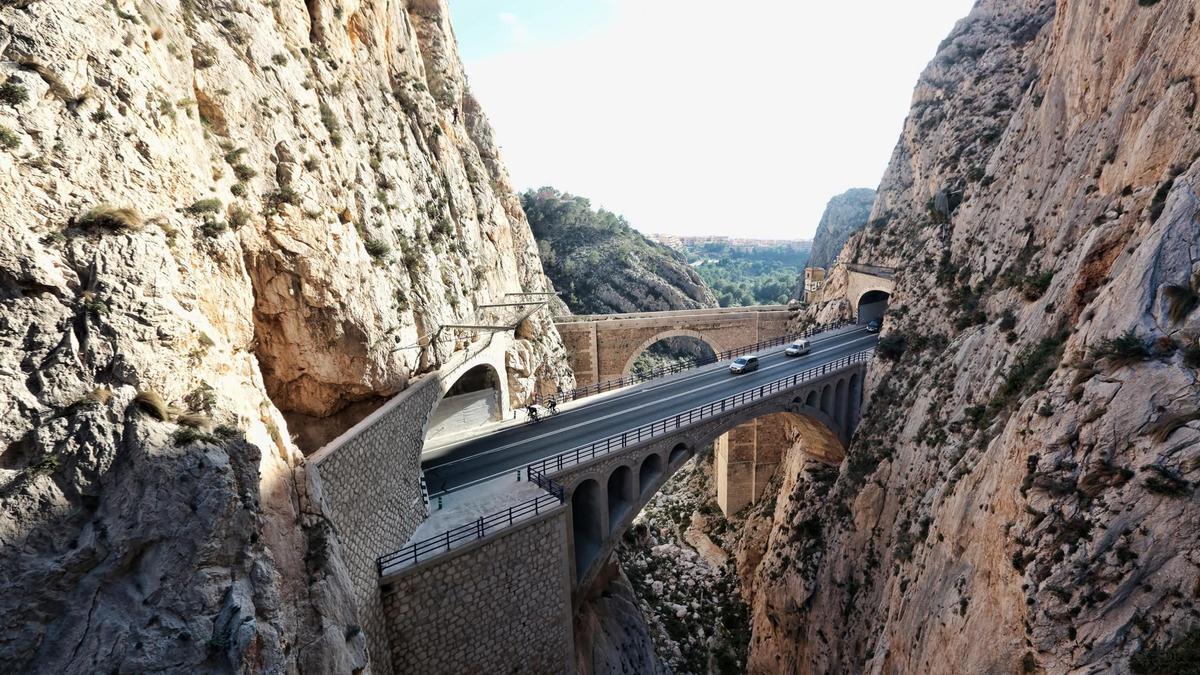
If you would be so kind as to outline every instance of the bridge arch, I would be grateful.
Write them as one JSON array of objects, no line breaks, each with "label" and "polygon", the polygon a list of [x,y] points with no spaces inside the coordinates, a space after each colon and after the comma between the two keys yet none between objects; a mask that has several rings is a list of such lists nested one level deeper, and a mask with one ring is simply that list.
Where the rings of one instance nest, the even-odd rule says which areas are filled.
[{"label": "bridge arch", "polygon": [[586,479],[576,486],[571,495],[572,539],[577,580],[581,580],[595,560],[603,546],[603,538],[601,516],[604,507],[599,483],[593,479]]},{"label": "bridge arch", "polygon": [[650,490],[658,489],[657,482],[663,475],[663,460],[661,455],[657,453],[651,453],[644,458],[639,468],[638,483],[639,497],[643,497],[648,495]]},{"label": "bridge arch", "polygon": [[687,458],[691,457],[691,450],[687,443],[678,443],[671,450],[668,460],[668,467],[676,467],[680,464]]},{"label": "bridge arch", "polygon": [[636,500],[633,479],[633,473],[630,467],[626,465],[619,465],[610,473],[607,483],[607,495],[609,522],[614,523],[619,522],[628,512]]},{"label": "bridge arch", "polygon": [[621,376],[626,377],[632,374],[635,362],[645,351],[658,342],[674,337],[691,337],[707,345],[715,355],[727,350],[719,342],[710,336],[698,331],[687,329],[672,329],[660,332],[641,342],[632,352],[625,363]]},{"label": "bridge arch", "polygon": [[849,397],[848,412],[847,416],[851,425],[855,424],[859,418],[861,413],[861,405],[863,396],[862,385],[863,377],[858,373],[853,373],[850,378],[849,383]]},{"label": "bridge arch", "polygon": [[[856,403],[844,400],[854,391],[861,392],[861,375],[857,372],[841,374],[830,381],[758,403],[690,429],[685,429],[673,438],[665,438],[554,477],[571,491],[576,592],[586,591],[599,569],[598,561],[607,557],[638,513],[673,473],[699,452],[708,450],[716,439],[738,426],[768,415],[784,414],[795,433],[794,440],[802,442],[807,452],[824,461],[836,463],[844,459],[846,438],[855,421],[849,417],[856,413]],[[844,405],[832,405],[838,391],[842,393]],[[810,406],[810,402],[826,402],[826,406]],[[636,472],[637,484],[632,482]]]}]

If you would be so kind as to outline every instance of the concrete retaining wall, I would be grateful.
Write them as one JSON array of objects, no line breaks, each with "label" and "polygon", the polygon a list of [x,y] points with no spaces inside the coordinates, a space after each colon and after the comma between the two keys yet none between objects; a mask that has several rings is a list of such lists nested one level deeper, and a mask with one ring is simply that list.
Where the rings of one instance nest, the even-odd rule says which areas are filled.
[{"label": "concrete retaining wall", "polygon": [[570,673],[574,668],[571,591],[566,508],[560,506],[546,515],[505,531],[500,535],[454,551],[450,554],[382,579],[382,603],[391,636],[390,652],[395,673]]}]

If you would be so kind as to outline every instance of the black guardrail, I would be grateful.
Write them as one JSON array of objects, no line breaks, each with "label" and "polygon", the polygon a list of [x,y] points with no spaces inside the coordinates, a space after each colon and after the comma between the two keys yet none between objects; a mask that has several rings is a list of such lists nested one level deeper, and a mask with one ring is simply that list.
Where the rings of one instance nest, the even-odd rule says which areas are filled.
[{"label": "black guardrail", "polygon": [[429,538],[416,542],[377,559],[377,568],[381,576],[394,568],[401,568],[418,563],[423,559],[455,548],[456,544],[481,539],[490,533],[504,529],[562,503],[565,498],[564,488],[540,473],[537,482],[547,493],[512,506],[505,510],[488,515]]},{"label": "black guardrail", "polygon": [[873,352],[873,347],[775,381],[636,428],[559,454],[527,465],[527,472],[531,481],[534,473],[543,474],[563,469],[666,433],[705,419],[721,414],[779,391],[790,389],[803,382],[819,378],[852,364],[868,360]]},{"label": "black guardrail", "polygon": [[377,559],[377,568],[381,576],[392,570],[407,567],[435,555],[452,550],[457,544],[481,539],[489,534],[506,528],[565,502],[565,488],[547,475],[550,471],[558,471],[726,412],[774,393],[792,388],[804,382],[822,377],[854,364],[870,360],[874,350],[869,348],[776,381],[722,399],[556,455],[525,466],[528,480],[542,488],[546,493],[439,534],[413,543]]}]

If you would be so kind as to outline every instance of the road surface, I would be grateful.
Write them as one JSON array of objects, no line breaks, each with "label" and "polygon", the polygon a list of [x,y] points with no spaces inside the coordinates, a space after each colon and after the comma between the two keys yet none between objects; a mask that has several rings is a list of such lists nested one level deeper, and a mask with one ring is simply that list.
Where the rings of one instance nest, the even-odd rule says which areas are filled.
[{"label": "road surface", "polygon": [[514,475],[527,464],[723,398],[847,356],[875,345],[879,335],[865,331],[865,326],[856,326],[813,337],[810,355],[788,358],[782,353],[786,345],[758,352],[761,367],[756,371],[740,375],[729,374],[727,361],[589,398],[537,423],[525,423],[504,427],[496,432],[426,449],[422,456],[422,465],[430,495],[435,496],[463,489],[499,475]]}]

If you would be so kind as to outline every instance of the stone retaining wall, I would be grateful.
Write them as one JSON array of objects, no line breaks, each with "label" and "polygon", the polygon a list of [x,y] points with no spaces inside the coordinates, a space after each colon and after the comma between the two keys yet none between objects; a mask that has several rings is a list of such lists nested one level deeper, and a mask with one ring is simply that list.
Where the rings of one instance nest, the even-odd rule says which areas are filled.
[{"label": "stone retaining wall", "polygon": [[420,486],[420,457],[426,423],[441,394],[438,379],[433,375],[421,379],[308,459],[311,493],[322,500],[335,528],[354,587],[359,619],[366,634],[375,673],[391,673],[386,626],[380,602],[376,559],[401,547],[428,514]]},{"label": "stone retaining wall", "polygon": [[560,506],[545,515],[437,559],[384,577],[381,584],[382,604],[391,638],[390,653],[395,673],[568,673],[574,670],[570,562],[568,554],[566,509]]}]

